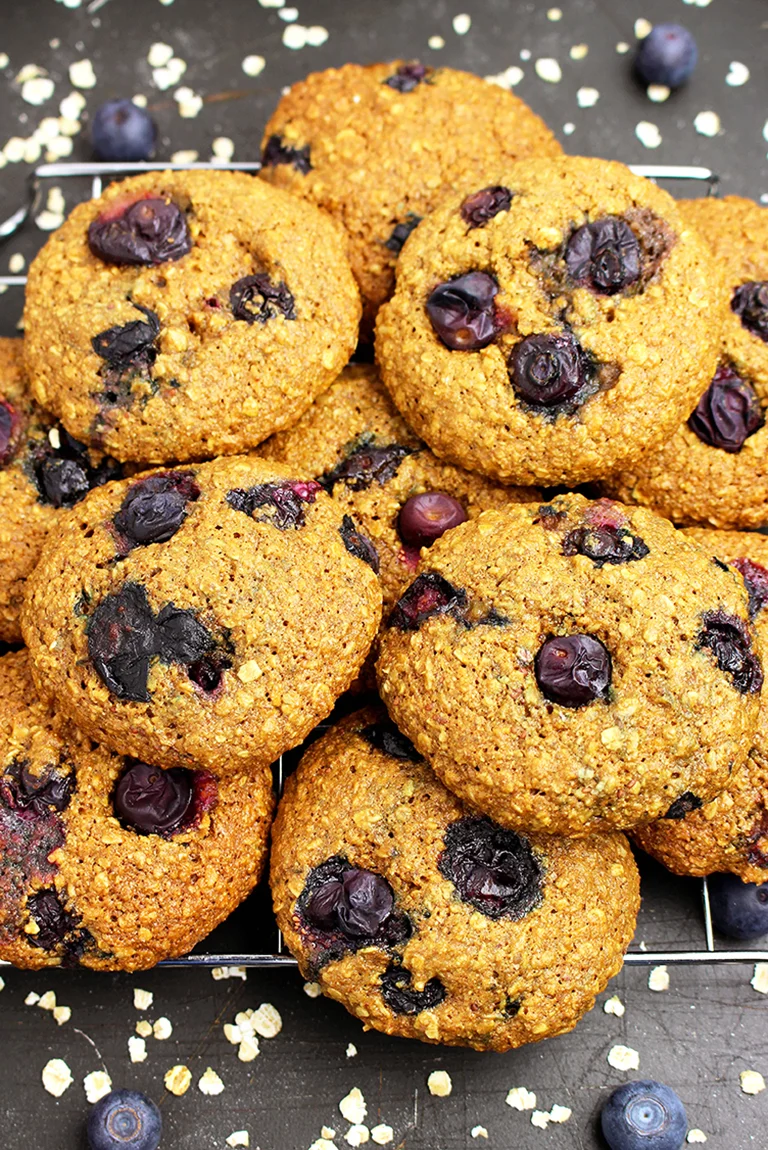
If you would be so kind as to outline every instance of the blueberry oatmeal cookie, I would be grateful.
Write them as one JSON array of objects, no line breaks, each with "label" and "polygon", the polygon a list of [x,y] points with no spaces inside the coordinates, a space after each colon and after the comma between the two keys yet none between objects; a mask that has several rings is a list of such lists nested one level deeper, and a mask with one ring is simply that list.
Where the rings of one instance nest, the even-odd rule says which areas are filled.
[{"label": "blueberry oatmeal cookie", "polygon": [[274,828],[270,881],[278,923],[305,977],[318,980],[325,994],[339,1001],[367,1027],[424,1041],[503,1051],[571,1030],[619,968],[633,933],[639,901],[638,874],[625,837],[616,833],[575,840],[519,835],[469,811],[439,783],[426,764],[378,706],[344,718],[306,752],[296,773],[288,779]]},{"label": "blueberry oatmeal cookie", "polygon": [[[745,765],[733,774],[725,791],[711,802],[705,803],[693,792],[682,796],[663,819],[634,832],[637,843],[677,874],[702,875],[730,870],[747,882],[762,883],[768,881],[768,709],[763,699],[752,747]],[[768,641],[768,538],[756,533],[711,530],[692,528],[684,532],[719,562],[728,562],[741,573],[748,591],[750,608],[758,639],[764,652]]]},{"label": "blueberry oatmeal cookie", "polygon": [[731,303],[724,324],[719,363],[700,394],[695,410],[665,446],[608,481],[606,490],[627,502],[643,503],[681,524],[706,524],[719,528],[753,528],[768,523],[768,432],[764,414],[768,401],[768,210],[749,200],[736,197],[682,201],[678,204],[682,218],[706,240],[727,280]]},{"label": "blueberry oatmeal cookie", "polygon": [[160,766],[199,766],[230,771],[270,762],[303,739],[355,677],[377,632],[382,605],[374,546],[316,482],[300,480],[284,465],[240,456],[173,470],[153,472],[94,490],[48,541],[39,565],[29,581],[22,623],[39,689],[88,733],[117,751]]},{"label": "blueberry oatmeal cookie", "polygon": [[218,778],[205,770],[163,769],[115,754],[96,744],[39,700],[30,674],[27,652],[19,651],[0,658],[0,957],[24,968],[81,965],[102,970],[137,970],[188,951],[233,910],[258,881],[264,864],[273,803],[271,775],[267,767]]},{"label": "blueberry oatmeal cookie", "polygon": [[671,196],[617,163],[576,157],[528,160],[501,170],[489,186],[464,184],[422,222],[398,262],[396,294],[378,313],[375,350],[386,386],[406,419],[439,457],[506,482],[573,485],[599,478],[661,445],[690,413],[714,372],[726,300],[722,275],[702,241],[680,215]]},{"label": "blueberry oatmeal cookie", "polygon": [[468,73],[410,62],[397,61],[364,66],[354,64],[309,75],[284,94],[264,131],[261,177],[326,209],[345,226],[351,240],[350,260],[364,300],[364,333],[370,335],[378,306],[391,294],[398,255],[412,229],[458,181],[479,178],[483,172],[532,155],[555,156],[562,150],[545,124],[514,94]]},{"label": "blueberry oatmeal cookie", "polygon": [[59,417],[71,434],[122,459],[159,463],[237,453],[254,446],[276,430],[290,425],[339,373],[356,345],[360,306],[341,228],[312,206],[241,172],[150,172],[110,186],[99,199],[78,205],[30,266],[25,309],[26,359],[34,396]]},{"label": "blueberry oatmeal cookie", "polygon": [[382,696],[393,718],[448,787],[469,804],[512,829],[574,836],[643,824],[661,816],[689,791],[707,801],[721,792],[752,746],[763,676],[742,581],[735,571],[721,568],[668,523],[647,510],[568,494],[542,506],[519,504],[487,512],[436,542],[421,562],[419,574],[389,616],[377,668]]}]

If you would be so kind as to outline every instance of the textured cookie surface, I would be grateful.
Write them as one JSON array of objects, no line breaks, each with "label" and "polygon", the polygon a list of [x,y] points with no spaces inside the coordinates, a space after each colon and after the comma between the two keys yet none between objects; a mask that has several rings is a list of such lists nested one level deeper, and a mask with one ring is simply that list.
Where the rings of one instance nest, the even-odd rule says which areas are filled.
[{"label": "textured cookie surface", "polygon": [[382,696],[393,718],[444,781],[460,798],[514,829],[574,835],[641,824],[663,815],[686,791],[707,799],[719,793],[749,752],[757,718],[762,672],[749,619],[744,583],[733,570],[723,570],[667,522],[645,510],[568,494],[542,506],[520,504],[482,514],[433,545],[417,577],[390,615],[377,668]]},{"label": "textured cookie surface", "polygon": [[159,765],[203,766],[227,771],[268,762],[305,737],[354,678],[378,629],[381,591],[371,566],[371,545],[317,483],[297,481],[283,465],[240,456],[172,471],[158,471],[92,491],[50,540],[29,585],[22,623],[38,686],[93,737],[120,751]]},{"label": "textured cookie surface", "polygon": [[305,977],[316,978],[327,995],[341,1002],[368,1027],[425,1041],[502,1051],[570,1030],[619,968],[633,933],[639,900],[637,871],[625,838],[618,833],[575,840],[520,836],[470,812],[442,786],[380,708],[369,708],[343,720],[311,747],[287,784],[275,824],[271,862],[271,883],[277,919]]},{"label": "textured cookie surface", "polygon": [[722,278],[702,240],[685,223],[670,196],[616,163],[576,157],[527,160],[498,171],[488,186],[463,184],[419,225],[398,259],[396,294],[378,313],[375,350],[385,383],[406,419],[439,456],[507,482],[573,485],[603,476],[664,442],[689,414],[714,372],[726,298]]},{"label": "textured cookie surface", "polygon": [[[15,652],[0,659],[0,957],[29,968],[79,964],[100,970],[136,970],[186,952],[232,911],[257,882],[264,864],[273,801],[270,772],[265,768],[217,779],[207,771],[164,771],[127,760],[94,743],[69,722],[53,714],[36,696],[26,652]],[[136,779],[146,784],[136,793]]]},{"label": "textured cookie surface", "polygon": [[[704,805],[695,793],[685,796],[671,816],[640,829],[635,836],[640,845],[675,873],[691,875],[706,875],[714,872],[731,871],[747,882],[768,882],[768,707],[763,699],[752,747],[745,765],[734,773],[723,793]],[[746,583],[758,641],[764,653],[768,642],[768,539],[757,533],[719,531],[691,528],[684,532],[710,554],[737,567]]]},{"label": "textured cookie surface", "polygon": [[24,376],[21,340],[0,338],[0,640],[14,644],[21,640],[19,617],[26,580],[38,560],[45,538],[61,516],[62,509],[75,505],[92,487],[122,476],[122,467],[113,459],[74,440],[31,400]]},{"label": "textured cookie surface", "polygon": [[732,304],[726,315],[717,372],[702,389],[696,410],[664,447],[609,481],[606,489],[625,501],[646,504],[677,523],[709,525],[720,528],[758,527],[768,522],[768,429],[765,425],[765,411],[768,404],[768,209],[736,196],[679,202],[682,218],[705,239],[725,276]]},{"label": "textured cookie surface", "polygon": [[209,172],[148,173],[109,187],[100,199],[78,205],[30,267],[25,310],[26,356],[34,395],[78,438],[101,447],[121,459],[158,463],[236,453],[256,445],[274,431],[290,425],[341,370],[356,344],[360,305],[340,228],[311,206],[243,173]]},{"label": "textured cookie surface", "polygon": [[369,330],[378,307],[391,293],[397,256],[410,231],[460,179],[472,179],[488,168],[533,155],[557,155],[561,148],[543,122],[515,95],[468,73],[446,68],[435,69],[396,61],[364,67],[354,64],[310,75],[283,96],[264,132],[262,177],[329,210],[345,227],[351,239],[350,259],[365,302],[364,327]]}]

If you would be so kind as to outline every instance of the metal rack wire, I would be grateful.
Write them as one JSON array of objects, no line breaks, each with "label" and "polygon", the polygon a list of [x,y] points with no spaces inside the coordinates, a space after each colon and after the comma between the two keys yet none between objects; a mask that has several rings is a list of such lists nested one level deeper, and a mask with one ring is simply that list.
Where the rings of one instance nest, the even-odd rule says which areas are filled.
[{"label": "metal rack wire", "polygon": [[[45,182],[89,178],[92,198],[101,195],[104,177],[121,177],[151,171],[214,170],[256,172],[262,167],[258,161],[227,163],[214,161],[210,163],[181,164],[148,162],[129,163],[61,162],[40,165],[28,176],[26,201],[0,225],[0,242],[18,234],[35,214],[41,202]],[[703,938],[701,946],[685,950],[649,950],[632,947],[625,957],[625,966],[692,965],[768,962],[768,950],[720,948],[716,943],[710,905],[707,879],[702,879]],[[160,965],[171,968],[234,966],[281,968],[296,967],[296,962],[284,948],[282,936],[276,931],[277,944],[274,953],[200,953],[163,961]],[[671,165],[630,165],[634,173],[652,180],[691,182],[706,185],[706,195],[716,194],[719,177],[708,168]],[[24,287],[26,276],[0,275],[0,285],[7,287]],[[278,793],[283,789],[284,765],[282,756],[275,765],[275,777]]]}]

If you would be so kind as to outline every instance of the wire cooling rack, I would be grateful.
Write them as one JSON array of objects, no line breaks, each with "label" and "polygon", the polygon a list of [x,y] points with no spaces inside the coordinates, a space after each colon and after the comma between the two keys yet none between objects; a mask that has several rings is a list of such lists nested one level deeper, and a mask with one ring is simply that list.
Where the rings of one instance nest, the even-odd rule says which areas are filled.
[{"label": "wire cooling rack", "polygon": [[[212,945],[216,953],[198,952],[160,963],[166,967],[199,967],[234,966],[257,967],[296,967],[296,962],[284,947],[282,937],[272,918],[266,891],[260,888],[203,946]],[[101,194],[105,178],[118,178],[150,171],[225,170],[256,173],[262,165],[255,161],[230,163],[221,162],[180,164],[155,162],[129,163],[63,162],[40,165],[29,175],[26,200],[14,213],[0,224],[0,242],[19,234],[41,205],[46,182],[79,180],[87,195],[97,197]],[[708,965],[714,963],[747,963],[768,962],[768,950],[750,949],[728,949],[716,943],[711,913],[707,880],[703,878],[701,888],[703,918],[701,942],[688,949],[672,950],[650,950],[641,945],[632,947],[625,957],[625,964],[633,966],[660,965]],[[663,165],[630,165],[635,174],[657,181],[691,183],[705,187],[707,196],[716,194],[719,177],[706,167]],[[216,945],[216,937],[222,930],[249,938],[254,936],[252,924],[241,920],[256,915],[264,926],[259,931],[264,940],[263,950],[256,952]],[[0,285],[7,287],[24,287],[27,276],[0,275]],[[274,766],[277,791],[281,793],[286,764],[282,756]]]}]

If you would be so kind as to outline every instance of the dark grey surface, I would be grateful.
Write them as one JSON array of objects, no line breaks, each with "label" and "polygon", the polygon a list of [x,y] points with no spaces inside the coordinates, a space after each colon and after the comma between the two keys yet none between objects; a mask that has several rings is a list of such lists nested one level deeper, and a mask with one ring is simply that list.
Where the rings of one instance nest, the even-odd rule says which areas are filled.
[{"label": "dark grey surface", "polygon": [[[709,1145],[727,1150],[768,1147],[768,1093],[748,1098],[738,1089],[741,1069],[768,1072],[767,1000],[750,988],[751,966],[702,969],[672,968],[670,991],[658,995],[647,990],[647,969],[626,968],[600,1000],[618,992],[627,1007],[623,1020],[596,1008],[571,1035],[502,1056],[428,1047],[367,1033],[336,1004],[305,998],[296,972],[251,972],[247,981],[214,982],[205,971],[160,971],[129,977],[56,972],[40,975],[6,972],[0,1015],[0,1126],[4,1146],[28,1146],[36,1150],[81,1150],[85,1104],[81,1078],[102,1065],[89,1040],[99,1049],[115,1084],[142,1088],[162,1105],[166,1128],[163,1147],[184,1150],[223,1147],[230,1132],[245,1127],[260,1150],[306,1150],[326,1124],[337,1129],[336,1146],[347,1147],[337,1102],[356,1085],[369,1103],[368,1123],[385,1122],[395,1128],[394,1146],[416,1150],[464,1150],[468,1147],[599,1147],[594,1125],[602,1098],[627,1077],[654,1076],[674,1085],[687,1105],[690,1125],[706,1130]],[[721,172],[724,190],[756,197],[768,191],[766,155],[768,4],[763,0],[715,0],[705,9],[672,0],[561,0],[562,21],[547,20],[548,4],[488,0],[298,3],[300,24],[324,24],[331,34],[324,47],[290,51],[280,43],[286,23],[253,0],[178,0],[166,8],[156,0],[110,0],[93,14],[48,0],[6,1],[0,8],[0,48],[11,61],[1,77],[0,146],[12,135],[26,135],[70,90],[66,75],[70,61],[91,58],[99,83],[87,96],[89,111],[109,97],[144,92],[162,131],[161,157],[191,147],[207,159],[214,136],[231,136],[237,160],[256,158],[261,126],[283,87],[315,68],[402,54],[489,74],[518,63],[526,74],[517,91],[558,130],[568,150],[638,162],[703,163]],[[632,41],[636,18],[682,20],[696,33],[702,53],[692,85],[662,105],[651,104],[629,75],[629,58],[614,51],[618,40]],[[681,949],[701,942],[698,884],[670,878],[653,865],[644,876],[645,900],[637,942]],[[284,1029],[250,1065],[241,1064],[220,1030],[237,1010],[273,1002],[283,1014]],[[171,93],[153,90],[146,54],[153,41],[167,41],[189,66],[181,82],[206,97],[197,119],[180,120]],[[132,1007],[134,985],[155,992],[149,1018],[167,1015],[175,1028],[170,1041],[147,1040],[148,1061],[132,1066],[126,1044],[140,1014]],[[558,1103],[573,1108],[570,1122],[541,1131],[503,1102],[509,1087],[523,1085],[536,1092],[542,1110]],[[218,1098],[203,1097],[195,1085],[179,1100],[163,1091],[162,1074],[177,1062],[189,1064],[196,1081],[209,1064],[219,1072],[227,1088]],[[24,104],[12,79],[27,62],[46,67],[57,82],[55,97],[40,109]],[[76,1082],[58,1102],[43,1091],[39,1072],[50,1057],[65,1058]],[[19,163],[0,170],[0,216],[20,202],[28,166]],[[27,992],[51,989],[74,1011],[61,1029],[44,1011],[23,1005]],[[605,1055],[619,1041],[640,1051],[640,1071],[629,1075],[609,1068]],[[45,237],[33,227],[0,247],[0,271],[14,251],[31,256]],[[697,111],[718,111],[724,130],[715,140],[699,136],[691,125]],[[436,1067],[450,1071],[454,1093],[444,1100],[428,1096],[425,1078]],[[534,75],[533,60],[554,55],[563,67],[563,81],[549,86]],[[0,331],[12,335],[21,305],[12,288],[0,300]],[[639,120],[652,120],[662,131],[662,147],[647,151],[633,134]],[[746,87],[729,88],[724,79],[732,59],[748,64],[752,75]],[[264,928],[258,916],[245,912],[236,938],[258,943]],[[239,63],[250,52],[265,56],[267,67],[256,80],[244,76]],[[593,109],[578,109],[575,92],[583,85],[598,88],[601,99]],[[462,10],[472,16],[471,31],[458,38],[450,18]],[[576,42],[590,45],[585,61],[570,61],[567,50]],[[86,135],[76,137],[74,158],[90,159]],[[429,50],[426,40],[437,33],[446,39],[442,51]],[[489,1142],[469,1136],[476,1124],[487,1127]],[[345,1057],[348,1042],[357,1044],[357,1058]],[[560,129],[570,121],[576,130],[566,138]]]}]

